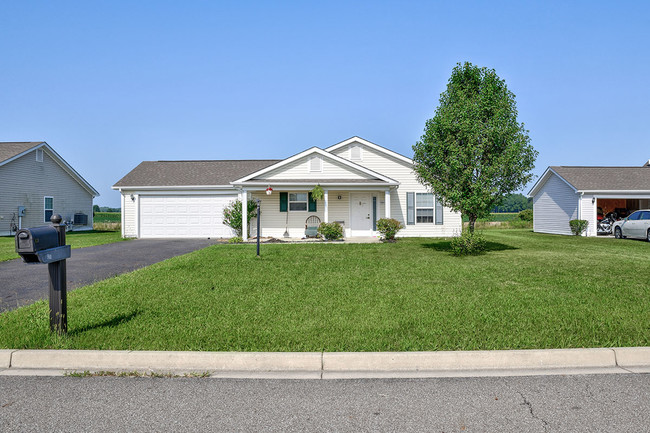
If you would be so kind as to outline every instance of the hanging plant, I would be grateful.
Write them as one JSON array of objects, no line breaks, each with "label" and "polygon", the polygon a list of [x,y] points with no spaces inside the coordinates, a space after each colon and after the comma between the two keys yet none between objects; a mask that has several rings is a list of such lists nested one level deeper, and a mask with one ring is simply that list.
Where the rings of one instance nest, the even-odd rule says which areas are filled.
[{"label": "hanging plant", "polygon": [[317,200],[322,200],[324,196],[324,191],[322,187],[318,184],[311,190],[311,193],[312,199]]}]

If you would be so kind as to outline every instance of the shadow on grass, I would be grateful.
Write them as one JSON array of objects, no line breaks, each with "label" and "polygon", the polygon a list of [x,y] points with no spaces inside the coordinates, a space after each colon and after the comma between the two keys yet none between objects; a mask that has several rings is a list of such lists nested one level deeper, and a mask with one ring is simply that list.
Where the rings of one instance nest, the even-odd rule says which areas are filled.
[{"label": "shadow on grass", "polygon": [[122,314],[96,324],[91,324],[80,328],[76,328],[67,333],[72,336],[94,329],[106,327],[112,327],[120,325],[127,322],[131,320],[140,314],[140,310],[136,310],[128,314]]},{"label": "shadow on grass", "polygon": [[[423,248],[433,249],[437,251],[446,252],[451,252],[451,241],[442,240],[440,241],[424,244],[423,243]],[[487,241],[486,246],[485,252],[501,251],[510,250],[516,250],[520,248],[496,242]]]}]

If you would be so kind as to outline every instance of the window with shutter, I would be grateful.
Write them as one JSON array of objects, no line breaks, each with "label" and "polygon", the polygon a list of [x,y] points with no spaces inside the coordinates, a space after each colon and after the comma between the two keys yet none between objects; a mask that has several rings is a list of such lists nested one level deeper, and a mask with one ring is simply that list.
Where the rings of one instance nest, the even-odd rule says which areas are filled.
[{"label": "window with shutter", "polygon": [[436,196],[435,211],[435,224],[440,225],[444,224],[443,223],[443,205],[437,197]]}]

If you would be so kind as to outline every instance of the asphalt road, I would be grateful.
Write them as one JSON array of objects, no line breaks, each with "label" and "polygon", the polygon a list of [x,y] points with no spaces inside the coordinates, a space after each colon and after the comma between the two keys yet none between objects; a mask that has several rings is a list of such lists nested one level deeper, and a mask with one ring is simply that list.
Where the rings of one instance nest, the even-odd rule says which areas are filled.
[{"label": "asphalt road", "polygon": [[[70,290],[162,261],[172,257],[188,253],[218,243],[216,239],[139,239],[77,249],[71,251],[71,258],[67,260],[67,286]],[[41,264],[26,264],[20,259],[0,263],[0,312],[16,308],[48,297],[48,266]]]},{"label": "asphalt road", "polygon": [[70,377],[0,377],[0,431],[54,431],[77,432],[124,431],[134,432],[167,431],[268,431],[295,432],[310,431],[489,432],[583,432],[648,431],[650,424],[650,374],[616,375],[456,378],[389,380],[245,380],[202,378],[123,378],[101,377],[78,378]]}]

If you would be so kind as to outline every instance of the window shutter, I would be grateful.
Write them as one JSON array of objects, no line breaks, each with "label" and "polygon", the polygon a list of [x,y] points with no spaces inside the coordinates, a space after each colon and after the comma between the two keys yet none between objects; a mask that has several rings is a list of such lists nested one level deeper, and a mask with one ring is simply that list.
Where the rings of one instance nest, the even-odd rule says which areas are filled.
[{"label": "window shutter", "polygon": [[308,211],[311,212],[316,212],[317,210],[317,201],[312,198],[312,194],[310,191],[308,194]]},{"label": "window shutter", "polygon": [[279,193],[280,197],[280,212],[287,212],[288,210],[288,193],[286,192],[281,192]]},{"label": "window shutter", "polygon": [[443,223],[443,206],[438,197],[436,197],[435,206],[435,224],[438,225],[442,225]]},{"label": "window shutter", "polygon": [[415,193],[413,192],[408,192],[406,193],[407,203],[407,225],[414,225],[415,223]]}]

